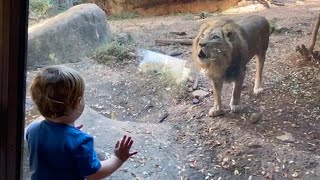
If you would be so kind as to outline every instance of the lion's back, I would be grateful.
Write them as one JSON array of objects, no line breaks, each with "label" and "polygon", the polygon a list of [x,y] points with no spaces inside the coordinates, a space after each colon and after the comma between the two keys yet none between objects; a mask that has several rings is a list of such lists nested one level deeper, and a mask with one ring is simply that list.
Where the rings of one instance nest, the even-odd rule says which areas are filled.
[{"label": "lion's back", "polygon": [[247,42],[249,51],[254,54],[262,51],[262,52],[267,50],[269,40],[270,32],[270,28],[269,23],[265,17],[257,15],[255,15],[239,20],[237,23],[242,29],[244,33],[242,36]]}]

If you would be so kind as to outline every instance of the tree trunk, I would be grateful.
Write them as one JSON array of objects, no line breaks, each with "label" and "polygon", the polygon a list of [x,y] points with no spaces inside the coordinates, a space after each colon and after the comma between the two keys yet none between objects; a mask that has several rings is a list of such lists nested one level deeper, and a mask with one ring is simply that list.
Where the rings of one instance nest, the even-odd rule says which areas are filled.
[{"label": "tree trunk", "polygon": [[317,20],[313,28],[312,34],[311,36],[309,48],[307,49],[305,45],[303,43],[300,47],[299,44],[296,48],[296,52],[297,51],[303,56],[306,61],[313,59],[311,58],[319,60],[320,58],[320,53],[318,51],[314,51],[315,43],[316,45],[317,36],[320,24],[320,12],[317,19]]},{"label": "tree trunk", "polygon": [[317,39],[318,30],[320,25],[320,14],[319,12],[318,18],[313,29],[312,36],[311,40],[310,41],[309,52],[312,53],[314,49],[315,44]]}]

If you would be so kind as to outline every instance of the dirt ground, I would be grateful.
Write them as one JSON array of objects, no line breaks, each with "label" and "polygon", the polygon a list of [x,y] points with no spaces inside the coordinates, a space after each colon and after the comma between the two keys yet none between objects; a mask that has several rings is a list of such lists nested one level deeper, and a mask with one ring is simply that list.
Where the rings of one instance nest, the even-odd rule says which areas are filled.
[{"label": "dirt ground", "polygon": [[[151,124],[157,123],[160,128],[168,126],[174,128],[167,136],[177,145],[174,153],[184,158],[185,167],[181,167],[181,179],[316,179],[320,179],[320,123],[320,80],[316,78],[320,72],[319,62],[301,66],[295,53],[295,47],[303,43],[308,44],[310,33],[313,25],[320,10],[320,0],[307,0],[288,3],[284,6],[272,6],[268,9],[258,4],[231,10],[224,13],[214,14],[204,19],[199,19],[197,15],[186,14],[171,16],[140,18],[129,20],[108,21],[114,33],[128,33],[132,35],[137,48],[143,48],[167,54],[181,54],[175,57],[185,60],[192,71],[191,86],[195,79],[199,78],[198,88],[211,93],[210,80],[197,71],[191,59],[191,46],[175,45],[160,46],[155,43],[155,39],[176,38],[192,38],[197,32],[200,25],[205,21],[224,16],[235,18],[244,17],[253,14],[264,15],[269,21],[275,18],[276,32],[271,35],[263,74],[265,91],[260,95],[253,95],[253,89],[255,66],[255,62],[251,61],[249,65],[242,94],[242,102],[243,112],[236,114],[227,113],[223,116],[214,118],[208,117],[208,112],[213,102],[212,95],[201,100],[199,104],[193,105],[192,100],[192,91],[188,92],[186,98],[178,98],[168,84],[164,83],[161,76],[144,74],[138,71],[138,61],[132,61],[113,67],[97,64],[91,58],[84,58],[81,62],[69,65],[80,71],[84,77],[87,83],[85,96],[87,105],[109,118],[121,121],[128,121]],[[27,113],[27,123],[38,116],[32,105],[28,94],[26,107]],[[224,107],[227,111],[231,92],[231,85],[225,85],[223,91],[223,103]],[[37,70],[28,71],[27,80],[28,84]],[[186,32],[186,36],[177,36],[169,32],[182,31]],[[284,140],[282,135],[289,139]]]}]

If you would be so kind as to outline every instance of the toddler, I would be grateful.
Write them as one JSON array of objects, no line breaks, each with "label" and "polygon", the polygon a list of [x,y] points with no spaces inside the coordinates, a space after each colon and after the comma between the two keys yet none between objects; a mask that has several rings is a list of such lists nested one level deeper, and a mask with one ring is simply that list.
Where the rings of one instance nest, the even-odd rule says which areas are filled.
[{"label": "toddler", "polygon": [[30,154],[30,167],[32,180],[58,180],[101,179],[106,177],[114,172],[130,157],[138,152],[129,152],[134,141],[129,137],[125,136],[115,144],[114,156],[104,161],[99,160],[94,149],[94,142],[93,137],[81,131],[79,127],[75,127],[75,121],[79,118],[83,111],[85,106],[84,97],[85,84],[83,79],[77,71],[68,67],[61,65],[57,65],[44,68],[33,80],[30,88],[30,92],[32,99],[45,120],[31,124],[26,133],[26,137]]}]

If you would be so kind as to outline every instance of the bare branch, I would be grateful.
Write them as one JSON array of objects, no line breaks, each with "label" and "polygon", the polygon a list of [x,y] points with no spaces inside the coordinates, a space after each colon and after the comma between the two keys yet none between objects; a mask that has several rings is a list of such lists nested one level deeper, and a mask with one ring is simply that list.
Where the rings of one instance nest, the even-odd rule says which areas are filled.
[{"label": "bare branch", "polygon": [[188,45],[192,45],[193,40],[191,39],[159,39],[155,40],[155,43],[159,45],[166,45],[175,44]]},{"label": "bare branch", "polygon": [[320,24],[320,14],[319,12],[318,18],[314,26],[312,33],[312,37],[310,41],[309,52],[311,53],[313,52],[317,37],[318,31]]}]

